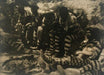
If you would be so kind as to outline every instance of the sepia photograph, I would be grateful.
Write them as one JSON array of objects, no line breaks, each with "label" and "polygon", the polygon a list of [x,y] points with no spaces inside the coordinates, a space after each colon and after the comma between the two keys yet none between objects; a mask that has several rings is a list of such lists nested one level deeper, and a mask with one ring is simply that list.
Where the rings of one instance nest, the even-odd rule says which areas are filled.
[{"label": "sepia photograph", "polygon": [[104,0],[0,0],[0,75],[104,75]]}]

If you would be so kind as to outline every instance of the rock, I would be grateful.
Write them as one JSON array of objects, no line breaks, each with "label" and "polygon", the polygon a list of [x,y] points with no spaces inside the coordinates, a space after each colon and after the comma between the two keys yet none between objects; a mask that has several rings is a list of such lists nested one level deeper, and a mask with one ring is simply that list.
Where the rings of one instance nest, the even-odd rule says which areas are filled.
[{"label": "rock", "polygon": [[67,68],[69,69],[65,69],[65,75],[80,75],[80,70],[79,69]]}]

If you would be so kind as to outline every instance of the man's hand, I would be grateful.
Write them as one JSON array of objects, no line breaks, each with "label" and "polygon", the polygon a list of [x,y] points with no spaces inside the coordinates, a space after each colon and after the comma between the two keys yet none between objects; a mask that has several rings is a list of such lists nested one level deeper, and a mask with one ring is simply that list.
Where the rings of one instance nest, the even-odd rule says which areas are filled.
[{"label": "man's hand", "polygon": [[80,59],[81,58],[82,58],[83,55],[91,56],[93,53],[92,48],[86,47],[81,51],[77,51],[76,53]]}]

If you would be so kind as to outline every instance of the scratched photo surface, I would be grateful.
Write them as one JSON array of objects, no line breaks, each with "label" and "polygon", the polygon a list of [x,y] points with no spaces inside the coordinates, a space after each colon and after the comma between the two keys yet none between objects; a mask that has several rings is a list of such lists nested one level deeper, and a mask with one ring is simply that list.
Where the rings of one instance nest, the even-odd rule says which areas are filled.
[{"label": "scratched photo surface", "polygon": [[104,75],[104,0],[0,0],[0,75]]}]

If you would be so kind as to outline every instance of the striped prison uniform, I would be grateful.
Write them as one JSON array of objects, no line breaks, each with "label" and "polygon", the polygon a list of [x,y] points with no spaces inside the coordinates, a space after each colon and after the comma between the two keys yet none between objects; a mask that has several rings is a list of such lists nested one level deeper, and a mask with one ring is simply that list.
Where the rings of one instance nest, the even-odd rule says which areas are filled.
[{"label": "striped prison uniform", "polygon": [[64,37],[65,33],[64,29],[60,26],[57,26],[60,24],[55,24],[55,26],[53,26],[53,27],[49,32],[50,46],[49,50],[52,50],[50,51],[56,54],[57,57],[57,55],[62,56],[64,55],[64,47],[63,49],[64,45]]},{"label": "striped prison uniform", "polygon": [[13,38],[10,38],[5,40],[5,45],[4,45],[6,49],[10,49],[8,48],[13,49],[19,51],[24,49],[24,44],[20,41],[21,42],[16,42],[18,41],[11,39]]},{"label": "striped prison uniform", "polygon": [[92,60],[91,63],[84,66],[80,68],[80,71],[81,75],[100,75],[101,73],[101,66],[100,62],[96,60]]},{"label": "striped prison uniform", "polygon": [[84,35],[85,37],[84,33],[86,33],[81,29],[76,27],[72,27],[74,28],[70,28],[67,32],[64,40],[64,45],[65,55],[70,55],[75,54],[75,52],[79,49],[80,49],[81,42],[84,40]]}]

